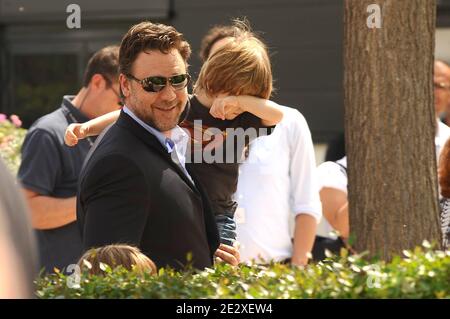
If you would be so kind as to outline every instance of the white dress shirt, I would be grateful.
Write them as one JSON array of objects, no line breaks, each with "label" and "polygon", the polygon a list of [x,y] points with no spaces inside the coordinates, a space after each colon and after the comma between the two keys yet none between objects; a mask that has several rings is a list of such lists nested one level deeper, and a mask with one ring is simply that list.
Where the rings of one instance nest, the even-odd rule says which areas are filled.
[{"label": "white dress shirt", "polygon": [[[336,162],[325,162],[318,166],[318,170],[319,189],[325,187],[334,188],[342,191],[347,194],[347,185],[348,181],[347,174],[343,172],[341,167]],[[448,138],[450,138],[450,128],[439,120],[437,122],[437,129],[435,137],[435,147],[437,159],[439,159],[439,155],[443,148]],[[333,239],[337,238],[332,227],[324,217],[319,224],[317,230],[317,235]],[[347,159],[345,157],[337,162],[347,168]]]},{"label": "white dress shirt", "polygon": [[[327,161],[319,165],[317,169],[317,173],[319,184],[319,189],[322,189],[323,187],[332,188],[339,190],[347,194],[347,188],[348,180],[346,171],[343,167],[347,168],[347,159],[348,158],[344,157],[336,162]],[[323,237],[334,239],[337,239],[337,235],[336,235],[332,226],[328,222],[326,218],[322,218],[322,219],[318,226],[317,231],[317,235]]]},{"label": "white dress shirt", "polygon": [[250,144],[249,158],[240,166],[240,173],[235,198],[239,205],[235,217],[237,225],[237,239],[240,244],[241,260],[245,262],[253,259],[257,261],[266,262],[272,260],[280,261],[292,257],[292,229],[296,214],[308,214],[314,217],[319,222],[322,214],[321,205],[315,173],[316,173],[315,155],[310,131],[306,121],[299,111],[287,107],[283,107],[284,116],[282,121],[277,125],[271,135],[259,137]]},{"label": "white dress shirt", "polygon": [[189,179],[193,182],[193,181],[190,175],[187,171],[185,166],[186,160],[186,154],[187,148],[189,141],[189,136],[182,128],[177,125],[170,132],[170,138],[165,135],[161,132],[149,125],[144,122],[138,117],[125,105],[122,110],[127,114],[134,120],[143,127],[150,133],[156,137],[161,144],[171,156],[172,160],[181,167],[183,171]]}]

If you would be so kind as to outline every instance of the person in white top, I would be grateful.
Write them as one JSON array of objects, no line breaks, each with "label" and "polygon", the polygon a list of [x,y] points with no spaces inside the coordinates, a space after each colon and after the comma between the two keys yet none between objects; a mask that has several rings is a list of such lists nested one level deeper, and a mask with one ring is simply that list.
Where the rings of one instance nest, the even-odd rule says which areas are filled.
[{"label": "person in white top", "polygon": [[[317,171],[320,194],[323,210],[323,217],[317,229],[317,236],[336,240],[340,234],[346,240],[349,235],[348,207],[347,194],[347,185],[348,181],[346,169],[347,169],[347,157],[343,158],[335,162],[328,161],[323,163],[318,166]],[[435,139],[436,154],[439,155],[450,135],[450,128],[438,120],[438,130]]]},{"label": "person in white top", "polygon": [[318,166],[317,171],[321,199],[323,212],[323,217],[317,229],[317,234],[313,250],[314,260],[321,260],[326,257],[325,250],[328,250],[333,253],[338,254],[341,248],[346,247],[346,241],[349,235],[349,221],[347,191],[347,157],[343,158],[335,162],[328,161],[323,163]]},{"label": "person in white top", "polygon": [[325,162],[318,166],[317,173],[319,184],[320,194],[323,210],[323,218],[320,223],[317,230],[317,235],[324,238],[337,239],[339,235],[347,239],[349,235],[348,214],[347,187],[348,180],[347,177],[347,158],[344,157],[336,162]]},{"label": "person in white top", "polygon": [[[347,162],[346,156],[337,162],[326,162],[319,165],[318,169],[319,185],[324,217],[318,226],[317,235],[319,239],[324,238],[331,240],[338,240],[340,235],[345,240],[349,235],[349,219],[347,193],[347,176],[346,172]],[[441,152],[446,142],[450,137],[450,127],[441,122],[439,118],[442,115],[450,101],[450,67],[442,61],[437,60],[434,64],[434,84],[435,106],[436,122],[437,122],[435,138],[436,158],[438,159]]]},{"label": "person in white top", "polygon": [[[347,186],[347,177],[346,172],[342,172],[342,168],[347,166],[346,156],[340,160],[336,162],[327,162],[323,163],[318,167],[318,171],[320,186],[319,186],[323,208],[324,217],[318,227],[317,235],[320,237],[335,240],[338,238],[336,231],[343,237],[347,239],[349,230],[348,219]],[[439,159],[439,156],[446,142],[450,137],[450,127],[440,121],[440,116],[444,113],[446,108],[450,103],[450,67],[444,62],[437,60],[434,64],[434,88],[436,123],[435,145],[436,151],[436,158]]]},{"label": "person in white top", "polygon": [[290,259],[292,264],[302,265],[306,264],[314,242],[316,227],[321,218],[322,213],[316,178],[314,149],[309,128],[305,119],[298,110],[283,106],[284,116],[271,135],[258,138],[250,145],[248,158],[241,166],[236,196],[239,206],[236,217],[237,229],[237,238],[241,245],[241,261],[252,261],[266,263],[270,261],[282,261]]}]

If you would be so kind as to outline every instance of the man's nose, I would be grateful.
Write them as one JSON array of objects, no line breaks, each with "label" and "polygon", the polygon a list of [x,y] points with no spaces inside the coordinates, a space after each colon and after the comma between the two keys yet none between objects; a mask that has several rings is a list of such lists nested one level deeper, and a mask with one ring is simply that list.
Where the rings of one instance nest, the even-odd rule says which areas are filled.
[{"label": "man's nose", "polygon": [[166,101],[171,101],[175,99],[176,98],[176,94],[175,90],[172,86],[172,85],[169,84],[164,87],[164,88],[160,93],[160,98]]}]

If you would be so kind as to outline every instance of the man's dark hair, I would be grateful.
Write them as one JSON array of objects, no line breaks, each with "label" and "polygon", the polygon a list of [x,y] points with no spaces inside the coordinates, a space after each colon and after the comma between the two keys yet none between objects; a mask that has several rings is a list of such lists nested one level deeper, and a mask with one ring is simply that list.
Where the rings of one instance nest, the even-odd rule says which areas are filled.
[{"label": "man's dark hair", "polygon": [[233,19],[231,25],[217,25],[210,29],[202,39],[200,47],[199,56],[202,62],[205,62],[208,58],[210,54],[211,49],[215,43],[225,38],[229,38],[230,37],[234,38],[245,37],[245,36],[249,37],[251,36],[258,37],[258,35],[252,31],[250,24],[247,18],[243,17],[244,18],[237,18]]},{"label": "man's dark hair", "polygon": [[88,87],[90,82],[92,78],[95,74],[101,74],[105,79],[109,87],[113,82],[118,81],[119,67],[119,47],[116,45],[113,46],[108,46],[96,52],[90,59],[88,63],[84,74],[83,81],[83,86]]},{"label": "man's dark hair", "polygon": [[199,56],[202,62],[205,62],[209,56],[212,46],[217,42],[225,38],[232,37],[235,35],[235,28],[232,26],[215,26],[209,30],[202,40],[199,53]]},{"label": "man's dark hair", "polygon": [[163,53],[167,54],[171,49],[177,49],[186,63],[191,53],[190,46],[181,33],[178,32],[174,27],[156,23],[145,21],[131,27],[122,39],[119,56],[119,67],[120,73],[127,75],[131,73],[131,68],[139,53],[149,50],[158,50]]}]

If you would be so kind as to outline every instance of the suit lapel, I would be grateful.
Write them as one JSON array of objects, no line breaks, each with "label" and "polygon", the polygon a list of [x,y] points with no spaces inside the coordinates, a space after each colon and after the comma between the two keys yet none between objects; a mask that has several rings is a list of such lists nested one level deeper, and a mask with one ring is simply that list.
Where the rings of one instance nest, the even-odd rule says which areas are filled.
[{"label": "suit lapel", "polygon": [[194,185],[192,181],[188,178],[182,168],[173,161],[169,153],[164,148],[155,136],[146,130],[129,116],[122,111],[119,118],[116,123],[120,126],[130,131],[145,143],[149,147],[155,151],[167,161],[173,168],[187,185],[201,198],[203,207],[203,216],[205,224],[206,235],[210,249],[210,255],[213,259],[214,254],[220,243],[220,239],[217,226],[207,193],[205,191],[199,181],[196,180],[195,174],[191,176],[196,184]]},{"label": "suit lapel", "polygon": [[172,160],[170,153],[167,152],[156,137],[145,129],[128,115],[122,111],[116,124],[130,131],[140,139],[146,145],[154,150],[167,161],[183,180],[193,191],[199,194],[198,190],[191,180],[186,176],[186,174],[181,167]]}]

